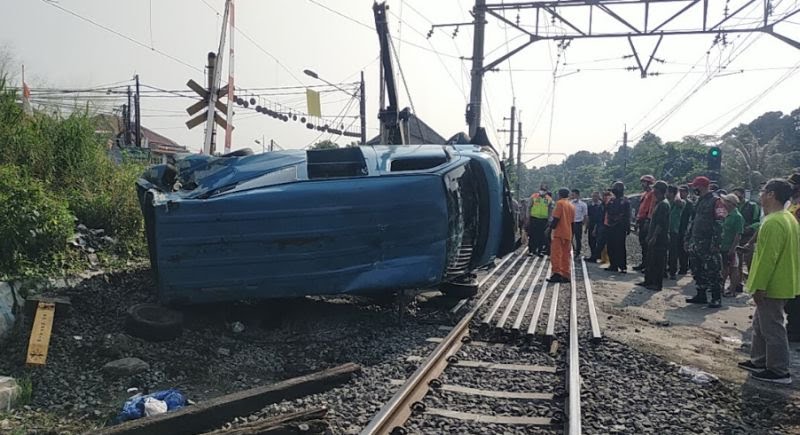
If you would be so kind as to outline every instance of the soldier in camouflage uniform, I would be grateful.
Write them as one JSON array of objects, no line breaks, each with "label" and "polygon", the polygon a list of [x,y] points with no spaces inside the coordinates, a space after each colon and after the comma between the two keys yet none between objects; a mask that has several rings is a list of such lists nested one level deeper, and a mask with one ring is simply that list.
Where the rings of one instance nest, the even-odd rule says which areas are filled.
[{"label": "soldier in camouflage uniform", "polygon": [[[689,251],[697,292],[695,297],[686,299],[687,303],[704,304],[708,303],[709,308],[721,308],[721,291],[722,287],[721,274],[721,268],[722,260],[720,251],[721,247],[722,221],[726,216],[725,207],[718,203],[719,199],[710,189],[710,180],[705,177],[696,177],[690,187],[694,188],[699,198],[695,206],[694,218],[690,229],[687,233],[687,250]],[[711,300],[707,300],[707,291],[711,292]]]}]

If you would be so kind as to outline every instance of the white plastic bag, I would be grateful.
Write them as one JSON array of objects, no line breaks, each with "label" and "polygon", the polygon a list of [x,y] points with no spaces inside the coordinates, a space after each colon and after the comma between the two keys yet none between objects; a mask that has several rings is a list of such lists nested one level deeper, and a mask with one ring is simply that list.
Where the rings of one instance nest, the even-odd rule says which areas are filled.
[{"label": "white plastic bag", "polygon": [[682,366],[679,371],[679,374],[686,376],[690,378],[692,382],[702,385],[707,384],[718,381],[718,378],[714,375],[703,371],[697,368],[686,366]]},{"label": "white plastic bag", "polygon": [[167,412],[168,409],[167,402],[148,397],[144,401],[144,406],[145,416],[150,416],[162,414]]}]

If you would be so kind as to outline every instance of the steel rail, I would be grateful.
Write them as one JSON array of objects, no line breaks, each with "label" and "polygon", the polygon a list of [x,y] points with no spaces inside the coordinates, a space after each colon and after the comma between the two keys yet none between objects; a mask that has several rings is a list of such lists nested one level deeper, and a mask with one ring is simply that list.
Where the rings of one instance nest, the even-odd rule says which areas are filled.
[{"label": "steel rail", "polygon": [[552,293],[551,298],[551,303],[550,307],[545,335],[548,344],[552,341],[554,336],[555,320],[557,316],[558,301],[560,288],[560,283],[555,283]]},{"label": "steel rail", "polygon": [[[527,335],[534,335],[536,328],[538,324],[545,297],[546,297],[548,283],[546,279],[542,279],[542,285],[538,299],[527,331]],[[547,270],[546,276],[550,275],[552,271],[551,264]]]},{"label": "steel rail", "polygon": [[482,324],[489,324],[506,298],[511,289],[512,289],[521,275],[524,271],[529,261],[529,258],[526,258],[521,267],[517,271],[512,278],[507,284],[488,312],[484,317]]},{"label": "steel rail", "polygon": [[581,435],[581,429],[580,381],[579,362],[577,312],[577,295],[575,283],[574,261],[572,265],[571,269],[571,300],[570,304],[569,335],[568,376],[568,422],[567,433],[570,435]]},{"label": "steel rail", "polygon": [[588,274],[585,261],[581,259],[585,290],[592,332],[592,342],[595,343],[599,342],[602,338],[595,306],[593,296],[591,284]]},{"label": "steel rail", "polygon": [[417,369],[398,391],[379,411],[362,431],[360,435],[388,435],[397,427],[401,427],[412,413],[412,406],[426,395],[429,387],[429,382],[439,376],[447,365],[447,358],[459,350],[462,344],[462,340],[469,330],[469,325],[478,310],[488,299],[499,284],[524,254],[518,256],[508,267],[493,285],[484,293],[475,305],[459,322]]},{"label": "steel rail", "polygon": [[[484,285],[508,260],[514,256],[512,255],[508,255],[498,264],[485,276],[482,279],[478,284],[479,287]],[[454,308],[450,310],[451,314],[455,314],[468,302],[470,298],[464,298],[458,302],[458,303]]]},{"label": "steel rail", "polygon": [[525,276],[524,276],[522,281],[517,288],[508,303],[500,318],[498,320],[496,324],[496,328],[503,328],[511,312],[515,306],[521,292],[525,288],[525,284],[528,280],[532,274],[533,270],[534,270],[539,259],[535,258]]},{"label": "steel rail", "polygon": [[537,274],[531,282],[531,283],[518,313],[515,321],[512,327],[515,330],[519,330],[526,314],[531,301],[534,290],[542,274],[544,267],[547,262],[545,259],[542,259]]}]

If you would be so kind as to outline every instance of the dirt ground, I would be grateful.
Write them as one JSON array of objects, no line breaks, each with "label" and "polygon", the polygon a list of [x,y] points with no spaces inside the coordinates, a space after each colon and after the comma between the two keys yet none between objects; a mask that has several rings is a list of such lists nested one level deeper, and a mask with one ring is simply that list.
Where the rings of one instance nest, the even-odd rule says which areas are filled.
[{"label": "dirt ground", "polygon": [[800,343],[791,343],[793,384],[787,387],[765,384],[749,379],[746,372],[736,367],[737,362],[748,359],[752,329],[751,320],[755,307],[748,294],[740,294],[735,298],[724,298],[722,309],[710,309],[703,305],[686,304],[685,298],[695,296],[695,288],[691,275],[679,276],[678,282],[665,280],[663,291],[654,292],[634,284],[643,280],[643,274],[635,272],[624,274],[610,273],[602,270],[601,266],[590,264],[589,268],[598,315],[604,335],[632,345],[638,349],[659,355],[680,365],[696,367],[722,378],[742,385],[744,389],[751,389],[756,394],[776,393],[795,403],[800,403]]}]

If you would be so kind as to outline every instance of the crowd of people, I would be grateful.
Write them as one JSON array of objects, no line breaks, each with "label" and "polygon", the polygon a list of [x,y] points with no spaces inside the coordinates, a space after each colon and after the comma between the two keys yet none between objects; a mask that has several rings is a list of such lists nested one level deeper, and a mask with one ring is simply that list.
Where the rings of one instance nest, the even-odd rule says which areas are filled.
[{"label": "crowd of people", "polygon": [[580,190],[563,188],[553,194],[545,182],[523,205],[529,256],[550,256],[552,274],[547,281],[555,283],[570,282],[572,258],[580,258],[583,245],[583,234],[587,236],[589,252],[584,259],[588,263],[606,262],[604,270],[614,273],[628,273],[627,237],[635,231],[641,251],[641,263],[631,269],[644,274],[644,278],[638,285],[653,291],[662,291],[665,281],[677,281],[678,277],[691,272],[697,293],[685,301],[689,304],[702,304],[712,309],[722,307],[723,299],[747,291],[755,300],[756,312],[753,317],[753,336],[750,360],[739,364],[741,368],[751,371],[755,379],[777,383],[790,383],[789,364],[789,342],[800,342],[800,172],[786,179],[773,179],[764,184],[759,192],[752,192],[749,200],[745,188],[735,188],[729,194],[704,176],[697,177],[689,184],[675,186],[646,175],[640,177],[641,189],[637,208],[633,209],[622,182],[615,182],[609,190],[592,192],[588,203],[583,201]]}]

